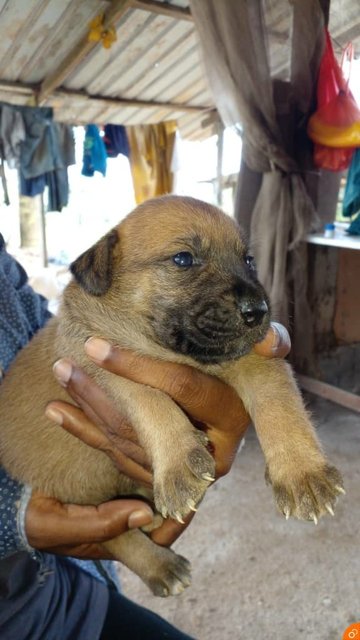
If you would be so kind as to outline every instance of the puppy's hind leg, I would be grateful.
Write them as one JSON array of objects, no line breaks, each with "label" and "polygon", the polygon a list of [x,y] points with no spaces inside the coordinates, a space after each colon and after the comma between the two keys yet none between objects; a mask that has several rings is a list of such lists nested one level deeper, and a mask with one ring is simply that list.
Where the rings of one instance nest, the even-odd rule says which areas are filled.
[{"label": "puppy's hind leg", "polygon": [[188,560],[169,549],[156,544],[140,530],[132,530],[104,543],[103,546],[117,559],[140,577],[155,595],[162,597],[180,594],[191,582],[191,566]]}]

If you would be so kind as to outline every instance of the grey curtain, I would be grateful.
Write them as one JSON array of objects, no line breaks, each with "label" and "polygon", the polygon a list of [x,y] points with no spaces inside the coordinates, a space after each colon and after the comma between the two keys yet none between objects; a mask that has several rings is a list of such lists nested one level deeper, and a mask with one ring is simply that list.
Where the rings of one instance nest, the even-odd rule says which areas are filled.
[{"label": "grey curtain", "polygon": [[[306,250],[300,241],[310,229],[316,218],[314,205],[308,189],[314,181],[311,162],[311,149],[305,133],[307,115],[313,106],[315,81],[324,43],[324,15],[320,0],[189,0],[198,33],[207,75],[216,106],[225,125],[241,126],[243,138],[243,173],[239,186],[246,184],[249,172],[254,175],[253,186],[243,199],[236,217],[250,230],[251,240],[258,266],[259,277],[270,295],[274,316],[288,326],[290,316],[295,320],[297,342],[303,343],[304,353],[311,349],[306,328],[311,320],[306,298]],[[301,318],[293,318],[300,313]],[[289,277],[292,283],[289,289]]]}]

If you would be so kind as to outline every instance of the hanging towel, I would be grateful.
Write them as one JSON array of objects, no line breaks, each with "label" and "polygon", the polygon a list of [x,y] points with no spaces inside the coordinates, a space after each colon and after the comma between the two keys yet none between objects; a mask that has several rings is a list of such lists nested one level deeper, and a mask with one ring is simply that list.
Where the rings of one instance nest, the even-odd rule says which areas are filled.
[{"label": "hanging towel", "polygon": [[84,145],[83,162],[82,175],[89,177],[92,177],[96,171],[100,172],[104,177],[106,174],[106,148],[97,126],[92,124],[86,126]]}]

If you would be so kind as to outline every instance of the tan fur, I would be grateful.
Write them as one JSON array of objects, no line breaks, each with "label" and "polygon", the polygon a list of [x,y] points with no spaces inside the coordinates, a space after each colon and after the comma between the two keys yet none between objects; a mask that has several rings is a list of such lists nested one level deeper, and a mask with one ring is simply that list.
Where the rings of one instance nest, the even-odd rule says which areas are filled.
[{"label": "tan fur", "polygon": [[[0,434],[0,461],[15,478],[63,501],[84,504],[96,504],[119,495],[141,492],[141,488],[118,472],[105,454],[90,448],[44,418],[44,408],[51,399],[69,399],[53,378],[51,368],[57,358],[67,356],[73,359],[97,380],[134,427],[152,462],[154,473],[154,500],[159,513],[181,519],[202,497],[214,472],[214,463],[206,448],[203,434],[197,432],[177,406],[163,393],[115,376],[95,366],[84,354],[83,345],[88,336],[99,336],[120,345],[157,358],[190,364],[223,379],[236,389],[253,419],[266,461],[268,479],[273,486],[278,506],[284,514],[307,519],[317,518],[334,504],[342,480],[338,472],[326,462],[288,365],[280,360],[263,358],[253,354],[233,357],[238,340],[220,341],[227,357],[206,363],[188,354],[187,337],[197,334],[200,323],[218,322],[218,313],[243,342],[243,351],[250,351],[252,344],[266,333],[267,323],[251,331],[244,327],[238,307],[242,287],[250,292],[251,299],[262,297],[262,289],[245,265],[246,246],[236,223],[215,208],[195,200],[168,196],[145,203],[129,215],[120,225],[74,263],[75,277],[65,290],[59,318],[52,320],[18,356],[2,386],[0,400],[2,423]],[[140,531],[127,533],[104,545],[139,575],[157,595],[177,594],[190,583],[188,562],[170,550],[157,547]],[[171,257],[182,250],[202,255],[202,264],[187,271],[175,266]],[[179,350],[170,346],[179,325]],[[185,338],[181,344],[181,326],[189,322]],[[166,333],[165,328],[173,323],[175,332]],[[198,307],[198,315],[192,319],[194,305]],[[216,330],[210,346],[218,340]]]}]

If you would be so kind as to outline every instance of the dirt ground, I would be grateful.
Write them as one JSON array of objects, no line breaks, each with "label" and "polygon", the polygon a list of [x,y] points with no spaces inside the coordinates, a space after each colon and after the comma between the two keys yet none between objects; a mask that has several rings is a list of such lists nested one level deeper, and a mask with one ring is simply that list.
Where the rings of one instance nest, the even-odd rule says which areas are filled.
[{"label": "dirt ground", "polygon": [[360,512],[360,473],[359,458],[360,436],[360,416],[323,400],[308,396],[308,404],[315,417],[320,438],[329,457],[343,472],[347,494],[338,503],[335,516],[322,519],[317,526],[292,520],[287,521],[276,511],[270,490],[264,483],[264,461],[254,431],[250,432],[230,474],[210,489],[192,524],[174,547],[193,562],[193,585],[179,596],[162,600],[152,596],[138,578],[125,569],[121,571],[124,592],[131,599],[155,611],[198,640],[340,640],[347,625],[360,620],[360,557],[359,550]]}]

